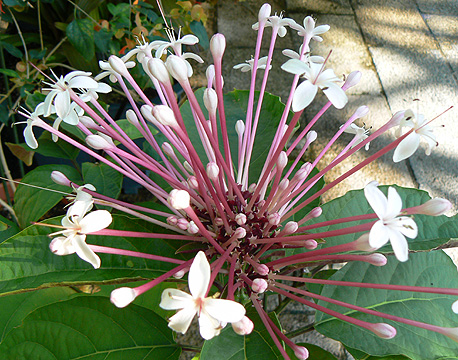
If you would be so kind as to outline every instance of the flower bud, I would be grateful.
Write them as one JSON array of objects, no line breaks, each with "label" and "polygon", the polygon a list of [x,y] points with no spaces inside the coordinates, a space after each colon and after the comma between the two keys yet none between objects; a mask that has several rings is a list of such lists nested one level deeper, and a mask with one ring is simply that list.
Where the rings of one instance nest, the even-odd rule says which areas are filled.
[{"label": "flower bud", "polygon": [[87,116],[78,116],[79,120],[86,128],[91,129],[97,129],[98,127],[98,126],[94,121],[93,119]]},{"label": "flower bud", "polygon": [[97,150],[110,150],[114,148],[115,148],[115,146],[110,137],[106,136],[107,135],[103,136],[103,134],[97,135],[93,134],[86,137],[86,143],[91,147]]},{"label": "flower bud", "polygon": [[364,233],[366,234],[361,235],[357,240],[353,241],[354,250],[356,250],[370,252],[377,250],[378,249],[374,247],[369,244],[369,233]]},{"label": "flower bud", "polygon": [[165,126],[169,126],[173,128],[178,127],[178,124],[172,109],[165,105],[158,105],[154,107],[152,112],[157,121],[161,123],[161,124]]},{"label": "flower bud", "polygon": [[317,139],[317,132],[312,130],[307,133],[306,138],[307,143],[311,143]]},{"label": "flower bud", "polygon": [[215,162],[209,162],[208,165],[207,163],[206,172],[209,178],[214,181],[217,180],[219,173],[220,170],[218,166]]},{"label": "flower bud", "polygon": [[248,190],[250,193],[254,193],[255,189],[256,191],[257,185],[258,184],[254,183],[252,184],[248,187]]},{"label": "flower bud", "polygon": [[173,275],[174,278],[179,279],[180,279],[186,274],[187,270],[183,269],[178,271]]},{"label": "flower bud", "polygon": [[166,63],[166,67],[171,76],[179,82],[184,82],[188,81],[188,69],[186,64],[184,60],[181,58],[175,55],[171,55],[167,58]]},{"label": "flower bud", "polygon": [[377,323],[375,324],[371,324],[371,327],[368,329],[373,332],[378,336],[384,339],[390,339],[396,336],[396,329],[392,326],[388,324],[384,323]]},{"label": "flower bud", "polygon": [[190,205],[190,196],[188,192],[184,190],[181,190],[175,189],[170,192],[170,195],[168,199],[168,202],[174,209],[179,210],[188,208]]},{"label": "flower bud", "polygon": [[296,232],[298,228],[298,223],[294,221],[289,221],[285,226],[283,231],[284,235],[288,235],[292,234]]},{"label": "flower bud", "polygon": [[286,190],[286,189],[289,185],[290,182],[289,181],[287,178],[285,178],[281,180],[278,186],[278,191],[279,191],[283,192],[282,191]]},{"label": "flower bud", "polygon": [[204,104],[210,115],[215,115],[217,110],[218,100],[217,95],[215,90],[211,88],[207,88],[204,92],[203,98]]},{"label": "flower bud", "polygon": [[224,225],[224,220],[223,222],[222,218],[218,217],[216,218],[215,219],[215,223],[217,226],[221,226]]},{"label": "flower bud", "polygon": [[268,284],[266,280],[261,278],[256,278],[253,282],[251,286],[252,290],[257,293],[264,293],[268,286]]},{"label": "flower bud", "polygon": [[197,226],[194,222],[195,221],[190,221],[188,225],[187,230],[190,234],[197,234],[199,232],[199,228]]},{"label": "flower bud", "polygon": [[108,60],[109,64],[114,71],[123,76],[125,76],[125,77],[130,75],[124,62],[122,59],[114,55],[111,55]]},{"label": "flower bud", "polygon": [[342,87],[343,90],[346,90],[358,84],[361,79],[362,75],[363,74],[359,71],[353,71],[348,75],[346,80],[343,86]]},{"label": "flower bud", "polygon": [[310,239],[311,240],[306,240],[303,245],[305,248],[310,249],[314,249],[316,248],[318,244],[316,240]]},{"label": "flower bud", "polygon": [[145,119],[154,124],[158,123],[157,122],[152,113],[153,111],[153,110],[152,106],[148,105],[142,105],[140,109],[141,113]]},{"label": "flower bud", "polygon": [[240,321],[233,323],[231,323],[233,329],[236,334],[241,335],[248,335],[253,331],[254,327],[254,325],[252,321],[246,316],[244,316]]},{"label": "flower bud", "polygon": [[177,217],[173,215],[174,216],[169,216],[166,220],[169,225],[173,225],[173,226],[177,225],[178,219]]},{"label": "flower bud", "polygon": [[429,200],[425,203],[421,205],[414,208],[416,214],[423,214],[433,216],[439,216],[451,210],[452,206],[451,202],[445,199],[441,198],[435,198]]},{"label": "flower bud", "polygon": [[134,289],[127,287],[121,287],[111,292],[110,300],[113,304],[119,308],[123,308],[130,304],[130,303],[134,301],[137,295],[135,289]]},{"label": "flower bud", "polygon": [[281,151],[279,155],[276,163],[279,168],[282,169],[287,165],[288,161],[288,157],[284,151]]},{"label": "flower bud", "polygon": [[51,176],[51,180],[57,184],[65,186],[71,186],[71,182],[70,181],[62,172],[56,171],[52,171]]},{"label": "flower bud", "polygon": [[181,229],[182,230],[187,230],[187,229],[189,225],[189,221],[183,218],[181,218],[177,220],[177,227]]},{"label": "flower bud", "polygon": [[258,13],[258,21],[261,22],[267,20],[271,13],[271,5],[267,3],[266,3],[262,5]]},{"label": "flower bud", "polygon": [[139,121],[137,116],[135,112],[131,109],[130,109],[126,111],[126,118],[130,124],[136,127],[140,126],[139,125]]},{"label": "flower bud", "polygon": [[383,254],[377,253],[373,253],[375,254],[368,255],[366,258],[366,262],[376,266],[383,266],[387,264],[387,259]]},{"label": "flower bud", "polygon": [[367,115],[369,112],[369,108],[367,106],[363,105],[358,108],[353,115],[353,117],[358,118],[360,118]]},{"label": "flower bud", "polygon": [[277,225],[280,223],[281,217],[278,213],[272,213],[267,216],[267,218],[269,222],[269,224],[276,226]]},{"label": "flower bud", "polygon": [[236,133],[239,135],[237,136],[242,136],[244,133],[245,129],[245,125],[243,120],[238,120],[235,125]]},{"label": "flower bud", "polygon": [[148,69],[151,73],[160,83],[165,84],[169,84],[170,82],[170,78],[166,66],[162,60],[158,58],[150,58],[147,63]]},{"label": "flower bud", "polygon": [[226,40],[223,34],[222,34],[216,33],[218,34],[213,35],[210,41],[210,50],[212,55],[215,60],[221,60],[223,56],[226,46]]},{"label": "flower bud", "polygon": [[191,165],[186,161],[184,161],[183,165],[184,167],[189,173],[194,174],[194,171]]},{"label": "flower bud", "polygon": [[191,176],[187,179],[187,183],[190,188],[195,190],[199,188],[199,184],[196,177],[195,176]]},{"label": "flower bud", "polygon": [[311,213],[309,213],[312,218],[316,218],[320,216],[321,216],[322,212],[322,208],[320,207],[316,207],[309,212]]},{"label": "flower bud", "polygon": [[240,225],[240,226],[245,224],[247,219],[246,215],[242,213],[240,213],[235,216],[235,220],[238,225]]},{"label": "flower bud", "polygon": [[262,276],[265,276],[269,274],[270,270],[265,264],[258,264],[255,269],[256,272]]},{"label": "flower bud", "polygon": [[237,239],[241,239],[245,237],[246,235],[246,230],[244,228],[240,227],[235,230],[234,234]]},{"label": "flower bud", "polygon": [[49,247],[52,253],[56,255],[62,256],[71,254],[75,253],[75,249],[74,248],[71,244],[72,243],[67,241],[66,242],[67,238],[63,236],[60,236],[55,238],[50,242]]},{"label": "flower bud", "polygon": [[308,358],[309,357],[309,353],[307,349],[305,347],[296,345],[293,347],[292,348],[294,351],[295,356],[300,360],[304,360]]},{"label": "flower bud", "polygon": [[164,142],[161,146],[162,149],[165,154],[171,157],[175,156],[174,155],[174,151],[172,147],[168,142]]},{"label": "flower bud", "polygon": [[448,337],[453,340],[453,341],[458,342],[458,329],[457,327],[453,328],[450,328],[442,327],[440,333]]}]

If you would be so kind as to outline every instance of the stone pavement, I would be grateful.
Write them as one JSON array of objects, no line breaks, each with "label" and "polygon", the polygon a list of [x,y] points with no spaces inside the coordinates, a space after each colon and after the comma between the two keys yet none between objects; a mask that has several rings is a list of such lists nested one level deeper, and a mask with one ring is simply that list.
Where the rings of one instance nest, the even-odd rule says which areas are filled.
[{"label": "stone pavement", "polygon": [[[330,109],[322,118],[315,130],[319,136],[308,156],[312,158],[359,105],[368,105],[371,111],[363,120],[368,126],[380,127],[397,111],[410,108],[430,119],[441,114],[451,106],[456,105],[458,92],[458,4],[455,0],[271,0],[272,12],[285,11],[285,17],[290,17],[301,23],[305,16],[312,15],[317,21],[317,25],[330,24],[331,30],[323,35],[324,43],[312,42],[312,53],[326,57],[333,50],[327,65],[339,76],[347,75],[354,70],[359,70],[364,74],[360,84],[348,91],[349,103],[343,110]],[[325,200],[341,195],[349,189],[362,188],[368,182],[375,179],[381,184],[395,184],[427,190],[433,197],[445,197],[454,203],[454,214],[458,208],[458,140],[458,126],[454,121],[457,116],[457,109],[452,109],[439,117],[433,125],[445,125],[434,130],[440,147],[435,148],[430,156],[424,156],[424,145],[409,159],[395,165],[392,161],[392,152],[374,162],[357,175],[350,178],[338,189],[328,194]],[[227,45],[223,70],[226,91],[248,87],[249,77],[231,66],[245,61],[253,55],[257,32],[251,30],[251,25],[256,22],[258,9],[265,1],[220,0],[217,4],[217,17],[216,30],[226,35]],[[288,59],[281,54],[282,49],[289,48],[297,51],[300,43],[295,32],[288,30],[287,36],[277,42],[273,63],[274,67],[267,90],[286,99],[292,76],[277,68]],[[385,145],[394,137],[390,132],[376,140],[368,152],[361,151],[341,168],[328,175],[327,180],[333,179]],[[350,359],[336,343],[320,340],[319,335],[309,334],[302,341],[313,342],[330,349],[341,359]],[[327,100],[321,95],[307,108],[301,121],[302,125],[312,118]],[[293,328],[300,325],[300,317],[295,309],[286,310],[287,324]],[[346,145],[340,141],[322,161],[325,165]],[[302,321],[308,322],[310,314],[303,313]],[[267,40],[261,55],[267,55]]]}]

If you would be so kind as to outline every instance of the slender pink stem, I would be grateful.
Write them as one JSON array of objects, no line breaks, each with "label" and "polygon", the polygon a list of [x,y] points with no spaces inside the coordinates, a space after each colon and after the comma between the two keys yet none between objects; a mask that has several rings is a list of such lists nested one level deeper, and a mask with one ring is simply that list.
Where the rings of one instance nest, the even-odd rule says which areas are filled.
[{"label": "slender pink stem", "polygon": [[147,232],[141,232],[120,230],[108,229],[104,229],[96,232],[90,233],[90,235],[114,236],[126,237],[143,238],[148,238],[169,239],[176,240],[203,241],[203,238],[199,238],[195,236],[191,236],[172,234],[153,233]]},{"label": "slender pink stem", "polygon": [[88,245],[90,249],[97,253],[102,253],[120,255],[135,257],[143,258],[158,261],[173,263],[178,264],[182,264],[186,261],[173,258],[171,258],[155,255],[144,253],[133,251],[114,248],[102,246],[94,245]]}]

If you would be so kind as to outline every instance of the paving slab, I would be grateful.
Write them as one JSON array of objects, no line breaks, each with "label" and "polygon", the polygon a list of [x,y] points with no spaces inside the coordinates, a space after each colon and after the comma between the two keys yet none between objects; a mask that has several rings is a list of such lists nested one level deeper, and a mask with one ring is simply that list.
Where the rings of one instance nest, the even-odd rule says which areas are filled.
[{"label": "paving slab", "polygon": [[454,16],[458,16],[458,5],[456,0],[417,0],[416,2],[420,11],[424,13],[433,14],[447,15]]},{"label": "paving slab", "polygon": [[308,14],[306,15],[329,14],[353,14],[352,8],[349,0],[287,0],[286,2],[288,11],[298,11]]}]

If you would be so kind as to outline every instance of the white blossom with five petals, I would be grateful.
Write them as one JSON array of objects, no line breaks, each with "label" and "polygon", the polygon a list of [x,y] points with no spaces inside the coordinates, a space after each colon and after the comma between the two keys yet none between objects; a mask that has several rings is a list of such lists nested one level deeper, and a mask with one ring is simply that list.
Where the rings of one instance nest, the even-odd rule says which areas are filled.
[{"label": "white blossom with five petals", "polygon": [[174,330],[183,334],[187,331],[193,318],[197,314],[199,321],[200,333],[203,338],[208,340],[218,335],[226,323],[235,323],[241,321],[245,314],[245,308],[240,304],[231,300],[221,299],[217,299],[210,297],[205,297],[209,285],[211,274],[210,266],[204,252],[200,251],[196,256],[190,268],[188,278],[188,282],[190,294],[180,290],[172,288],[167,289],[163,291],[160,307],[166,310],[180,310],[173,316],[169,320],[168,326]]},{"label": "white blossom with five petals", "polygon": [[365,196],[370,205],[380,220],[375,223],[372,227],[369,234],[369,245],[377,249],[384,246],[389,240],[396,257],[399,261],[404,262],[408,260],[408,244],[406,238],[415,238],[418,232],[418,228],[415,222],[412,218],[405,216],[400,216],[402,208],[402,202],[401,198],[393,186],[388,188],[388,198],[378,188],[376,182],[370,182],[364,189]]}]

